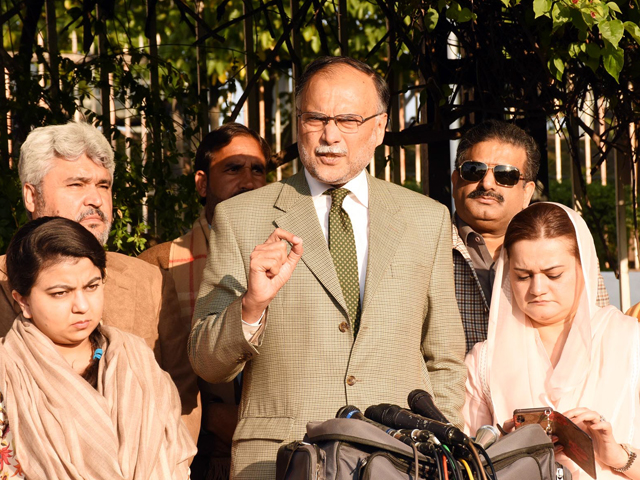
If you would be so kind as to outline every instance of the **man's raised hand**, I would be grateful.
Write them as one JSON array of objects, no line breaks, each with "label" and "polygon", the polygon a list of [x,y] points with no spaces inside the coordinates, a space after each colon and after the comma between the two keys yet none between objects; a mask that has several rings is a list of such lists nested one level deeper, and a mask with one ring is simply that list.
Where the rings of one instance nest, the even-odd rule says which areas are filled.
[{"label": "man's raised hand", "polygon": [[[242,319],[248,323],[255,323],[282,287],[289,279],[303,253],[302,239],[283,229],[277,228],[264,243],[255,247],[250,258],[250,268],[247,291],[242,300]],[[287,245],[285,241],[291,244],[291,250],[287,256]]]}]

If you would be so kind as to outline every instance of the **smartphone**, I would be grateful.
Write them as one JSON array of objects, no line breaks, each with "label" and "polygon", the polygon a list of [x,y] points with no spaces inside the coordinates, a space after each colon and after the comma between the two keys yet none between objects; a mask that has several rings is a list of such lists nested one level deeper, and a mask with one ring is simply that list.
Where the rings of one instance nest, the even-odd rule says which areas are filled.
[{"label": "smartphone", "polygon": [[596,476],[595,457],[593,447],[592,439],[587,433],[583,431],[567,417],[549,407],[536,407],[538,408],[518,409],[514,410],[513,415],[513,420],[516,428],[529,424],[539,424],[550,435],[554,435],[558,438],[557,443],[564,447],[563,453],[572,460],[595,480]]},{"label": "smartphone", "polygon": [[537,407],[539,408],[516,409],[513,413],[513,419],[516,429],[524,425],[533,424],[540,424],[545,431],[549,434],[553,434],[552,425],[549,419],[554,411],[549,407]]}]

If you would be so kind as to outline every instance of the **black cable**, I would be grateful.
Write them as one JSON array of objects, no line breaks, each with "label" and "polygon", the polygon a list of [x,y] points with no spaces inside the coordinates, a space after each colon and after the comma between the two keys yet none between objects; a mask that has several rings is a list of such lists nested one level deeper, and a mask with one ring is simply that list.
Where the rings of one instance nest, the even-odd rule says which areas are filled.
[{"label": "black cable", "polygon": [[463,480],[458,464],[452,453],[443,445],[439,445],[441,450],[448,460],[452,467],[451,469],[456,480]]},{"label": "black cable", "polygon": [[491,474],[494,480],[497,480],[497,475],[492,462],[485,449],[479,445],[475,444],[476,447],[480,452],[485,459],[487,463],[491,470],[492,474]]},{"label": "black cable", "polygon": [[441,464],[442,460],[439,456],[435,449],[433,444],[432,443],[432,448],[433,456],[435,460],[437,469],[438,471],[438,477],[440,480],[444,480],[443,470]]}]

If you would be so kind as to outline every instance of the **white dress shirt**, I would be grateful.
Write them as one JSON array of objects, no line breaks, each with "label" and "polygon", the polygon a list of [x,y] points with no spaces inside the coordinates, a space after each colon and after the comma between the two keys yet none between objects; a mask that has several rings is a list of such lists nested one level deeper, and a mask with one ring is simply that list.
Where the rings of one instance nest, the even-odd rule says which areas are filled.
[{"label": "white dress shirt", "polygon": [[[351,192],[344,200],[342,206],[349,216],[353,227],[357,256],[360,293],[360,301],[363,302],[367,266],[368,252],[369,214],[368,208],[369,202],[369,195],[367,173],[364,169],[360,174],[343,186]],[[309,186],[314,205],[325,239],[328,244],[329,220],[329,213],[331,205],[331,195],[324,195],[325,191],[335,187],[321,183],[305,170],[304,174]]]}]

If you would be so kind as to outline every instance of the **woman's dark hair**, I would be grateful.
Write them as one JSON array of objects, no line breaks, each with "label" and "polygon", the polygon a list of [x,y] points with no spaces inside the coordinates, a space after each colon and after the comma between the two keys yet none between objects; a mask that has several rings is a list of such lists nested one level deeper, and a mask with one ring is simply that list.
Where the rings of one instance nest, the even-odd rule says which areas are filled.
[{"label": "woman's dark hair", "polygon": [[[48,266],[69,258],[88,258],[99,269],[103,280],[106,275],[106,254],[102,246],[92,233],[75,221],[59,217],[43,217],[38,219],[31,221],[18,230],[9,244],[6,255],[7,273],[9,285],[24,297],[29,295],[41,271]],[[81,376],[95,388],[97,387],[99,359],[93,358]],[[98,326],[90,335],[90,339],[94,352],[97,347],[102,336]]]},{"label": "woman's dark hair", "polygon": [[106,272],[106,254],[102,246],[92,233],[75,221],[59,217],[41,217],[26,224],[14,235],[8,247],[6,254],[7,274],[10,287],[23,296],[28,296],[40,272],[43,268],[64,258],[88,258],[100,271],[104,280]]},{"label": "woman's dark hair", "polygon": [[573,255],[580,261],[580,255],[575,228],[568,214],[559,206],[548,203],[537,203],[530,206],[514,216],[509,225],[505,234],[504,247],[509,255],[513,243],[525,240],[549,239],[565,237],[569,239]]}]

